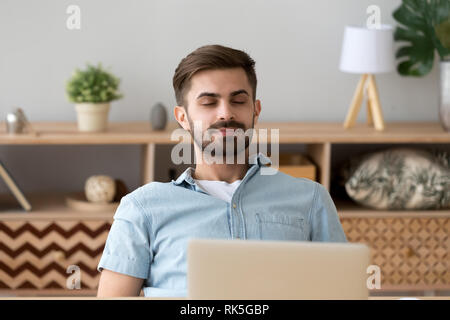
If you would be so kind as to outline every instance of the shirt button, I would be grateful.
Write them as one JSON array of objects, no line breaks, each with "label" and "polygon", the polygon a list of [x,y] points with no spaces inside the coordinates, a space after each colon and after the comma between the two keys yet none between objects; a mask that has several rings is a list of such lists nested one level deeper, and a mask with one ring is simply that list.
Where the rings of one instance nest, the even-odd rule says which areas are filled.
[{"label": "shirt button", "polygon": [[236,204],[234,202],[233,204],[233,208],[236,208]]}]

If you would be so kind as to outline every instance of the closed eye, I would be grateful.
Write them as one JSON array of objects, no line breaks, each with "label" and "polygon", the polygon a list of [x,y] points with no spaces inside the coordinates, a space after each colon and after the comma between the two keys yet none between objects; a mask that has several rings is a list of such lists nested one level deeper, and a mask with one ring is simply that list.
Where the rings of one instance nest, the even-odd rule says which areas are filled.
[{"label": "closed eye", "polygon": [[[204,106],[209,106],[217,104],[214,102],[210,103],[206,103],[202,104]],[[238,104],[243,104],[246,102],[234,101],[231,103]]]}]

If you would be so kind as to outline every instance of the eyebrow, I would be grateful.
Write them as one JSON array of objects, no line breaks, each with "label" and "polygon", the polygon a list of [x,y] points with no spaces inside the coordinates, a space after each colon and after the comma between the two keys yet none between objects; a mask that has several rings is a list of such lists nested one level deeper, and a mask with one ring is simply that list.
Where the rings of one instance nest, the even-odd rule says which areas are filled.
[{"label": "eyebrow", "polygon": [[[198,99],[205,96],[217,98],[221,97],[220,95],[216,93],[207,92],[203,92],[199,94],[196,99]],[[237,90],[230,93],[230,97],[231,95],[232,97],[243,93],[249,96],[248,92],[246,90],[242,89],[238,90]]]}]

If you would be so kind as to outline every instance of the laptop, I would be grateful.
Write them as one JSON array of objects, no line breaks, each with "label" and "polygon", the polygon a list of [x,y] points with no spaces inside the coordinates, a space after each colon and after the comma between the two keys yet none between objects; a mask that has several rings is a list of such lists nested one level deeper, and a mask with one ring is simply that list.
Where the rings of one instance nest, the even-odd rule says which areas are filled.
[{"label": "laptop", "polygon": [[187,273],[188,299],[233,299],[240,300],[251,299],[258,300],[263,299],[284,300],[311,299],[368,299],[368,290],[366,282],[369,276],[366,272],[369,262],[369,248],[364,244],[290,241],[229,240],[209,239],[191,239],[188,244],[188,268]]}]

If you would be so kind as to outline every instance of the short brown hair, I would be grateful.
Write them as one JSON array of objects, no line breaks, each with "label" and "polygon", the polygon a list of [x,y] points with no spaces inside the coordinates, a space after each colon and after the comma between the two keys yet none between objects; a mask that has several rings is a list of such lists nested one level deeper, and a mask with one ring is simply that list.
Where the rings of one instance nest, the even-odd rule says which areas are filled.
[{"label": "short brown hair", "polygon": [[220,45],[206,45],[197,49],[182,59],[175,71],[173,78],[173,85],[175,92],[176,103],[181,106],[187,106],[184,100],[185,93],[190,88],[190,80],[194,74],[200,71],[205,70],[239,68],[243,68],[247,76],[248,80],[253,92],[253,102],[256,98],[256,92],[257,80],[254,67],[256,62],[246,53],[242,51]]}]

